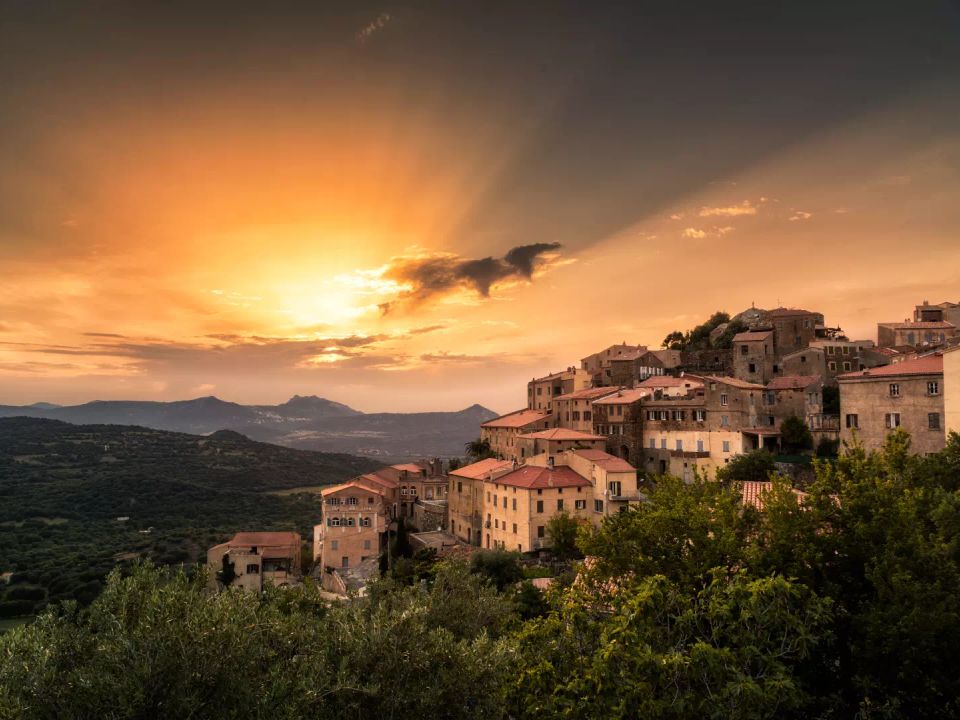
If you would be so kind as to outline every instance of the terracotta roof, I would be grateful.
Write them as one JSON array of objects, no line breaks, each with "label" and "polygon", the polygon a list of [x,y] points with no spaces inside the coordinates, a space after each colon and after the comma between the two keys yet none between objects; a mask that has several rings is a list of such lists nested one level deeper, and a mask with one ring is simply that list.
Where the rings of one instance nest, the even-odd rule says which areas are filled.
[{"label": "terracotta roof", "polygon": [[772,390],[799,389],[803,389],[819,381],[820,376],[800,375],[795,376],[785,376],[772,379],[767,385],[767,389]]},{"label": "terracotta roof", "polygon": [[251,547],[255,546],[260,547],[274,547],[295,546],[299,547],[300,543],[300,537],[297,533],[289,532],[241,532],[234,535],[234,537],[226,543],[230,547]]},{"label": "terracotta roof", "polygon": [[923,322],[905,321],[903,322],[886,322],[878,323],[879,327],[899,329],[953,329],[957,327],[952,323],[944,321],[927,321]]},{"label": "terracotta roof", "polygon": [[[743,481],[741,485],[742,504],[755,507],[758,510],[764,510],[764,505],[763,498],[764,494],[770,492],[773,488],[773,482],[767,481]],[[807,497],[807,493],[794,488],[792,491],[801,502]]]},{"label": "terracotta roof", "polygon": [[514,462],[506,460],[501,460],[494,458],[488,458],[463,467],[450,471],[448,475],[461,477],[469,479],[481,479],[487,477],[490,473],[512,468]]},{"label": "terracotta roof", "polygon": [[294,552],[299,552],[299,546],[292,546],[278,547],[269,547],[261,552],[260,555],[264,558],[290,558]]},{"label": "terracotta roof", "polygon": [[324,497],[349,488],[359,488],[376,494],[383,495],[385,491],[394,487],[374,476],[364,475],[340,484],[323,488],[320,494]]},{"label": "terracotta roof", "polygon": [[704,380],[712,382],[716,382],[743,389],[748,389],[765,390],[764,386],[741,380],[737,378],[724,376],[704,376]]},{"label": "terracotta roof", "polygon": [[588,399],[599,398],[617,392],[618,388],[608,387],[597,387],[595,388],[589,388],[554,397],[553,401],[562,400],[567,400]]},{"label": "terracotta roof", "polygon": [[405,471],[414,473],[418,474],[422,473],[425,468],[413,463],[406,463],[402,464],[392,465],[390,467],[399,471]]},{"label": "terracotta roof", "polygon": [[639,388],[627,389],[618,391],[613,394],[594,401],[593,405],[608,405],[629,404],[637,401],[644,397],[648,397],[652,395],[652,388]]},{"label": "terracotta roof", "polygon": [[941,354],[936,354],[913,359],[909,359],[902,362],[839,375],[837,380],[852,380],[860,378],[891,377],[909,375],[943,374],[943,359]]},{"label": "terracotta roof", "polygon": [[654,355],[663,363],[665,367],[676,367],[682,363],[682,355],[680,350],[655,350],[651,353]]},{"label": "terracotta roof", "polygon": [[529,465],[524,465],[515,470],[489,482],[515,487],[530,489],[558,487],[591,487],[590,481],[580,475],[568,466],[557,466],[553,468]]},{"label": "terracotta roof", "polygon": [[573,453],[590,461],[603,468],[608,472],[634,472],[637,470],[625,460],[600,450],[594,449],[580,449],[572,451]]},{"label": "terracotta roof", "polygon": [[743,332],[736,334],[733,338],[733,342],[745,342],[760,341],[768,339],[772,336],[773,332],[771,329],[767,331],[757,331]]},{"label": "terracotta roof", "polygon": [[572,441],[579,440],[604,440],[605,436],[596,435],[566,428],[553,428],[551,429],[520,435],[519,438],[530,439],[538,439],[562,441],[568,440]]},{"label": "terracotta roof", "polygon": [[502,428],[518,428],[535,423],[549,417],[550,413],[540,410],[522,409],[494,419],[481,424],[481,427]]},{"label": "terracotta roof", "polygon": [[648,388],[665,387],[703,387],[703,382],[696,378],[685,376],[678,377],[668,376],[652,376],[639,383],[639,386]]}]

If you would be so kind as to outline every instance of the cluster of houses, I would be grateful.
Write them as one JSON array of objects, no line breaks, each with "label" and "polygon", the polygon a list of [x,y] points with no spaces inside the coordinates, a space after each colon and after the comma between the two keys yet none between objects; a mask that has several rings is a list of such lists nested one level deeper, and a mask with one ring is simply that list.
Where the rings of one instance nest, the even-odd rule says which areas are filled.
[{"label": "cluster of houses", "polygon": [[[912,320],[879,323],[877,340],[849,340],[840,329],[826,326],[822,313],[790,308],[750,309],[733,318],[743,330],[722,342],[728,323],[713,329],[707,348],[661,350],[623,343],[592,353],[575,366],[527,382],[527,406],[482,424],[480,434],[493,456],[450,470],[439,459],[394,465],[322,490],[322,521],[314,528],[313,555],[324,588],[342,594],[359,587],[378,572],[379,560],[402,519],[414,547],[432,547],[443,553],[472,548],[501,548],[530,554],[549,547],[548,522],[560,512],[597,525],[607,516],[641,499],[637,477],[668,473],[691,481],[696,475],[710,477],[733,458],[757,449],[781,450],[783,421],[793,416],[804,421],[816,443],[839,440],[879,449],[888,433],[899,427],[911,433],[914,452],[931,453],[943,449],[948,433],[960,429],[960,303],[923,304],[916,306]],[[276,570],[299,571],[299,537],[285,564],[277,557],[294,542],[275,533],[244,533],[210,551],[207,559],[213,570],[222,567],[224,555],[235,558],[236,581],[245,587],[288,580]]]}]

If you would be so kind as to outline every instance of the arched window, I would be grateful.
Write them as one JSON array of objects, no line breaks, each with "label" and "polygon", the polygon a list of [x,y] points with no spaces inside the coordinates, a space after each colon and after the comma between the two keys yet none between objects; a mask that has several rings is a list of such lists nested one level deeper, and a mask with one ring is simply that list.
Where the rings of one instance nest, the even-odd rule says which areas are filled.
[{"label": "arched window", "polygon": [[355,523],[354,518],[350,517],[345,519],[345,524],[349,527],[353,527]]},{"label": "arched window", "polygon": [[335,527],[339,527],[340,525],[340,518],[336,517],[331,517],[333,518],[329,518],[329,525]]}]

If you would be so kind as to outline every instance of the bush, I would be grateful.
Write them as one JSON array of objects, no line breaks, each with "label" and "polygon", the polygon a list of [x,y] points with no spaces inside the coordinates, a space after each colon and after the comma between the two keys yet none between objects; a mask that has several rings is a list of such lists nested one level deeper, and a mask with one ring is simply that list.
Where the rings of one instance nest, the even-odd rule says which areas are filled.
[{"label": "bush", "polygon": [[736,456],[728,463],[717,471],[717,479],[725,482],[760,481],[767,481],[776,470],[775,460],[772,454],[764,450],[756,450],[749,453]]},{"label": "bush", "polygon": [[485,577],[496,587],[498,591],[503,592],[507,586],[514,584],[524,577],[522,564],[518,553],[501,550],[485,550],[473,553],[470,565],[471,572]]}]

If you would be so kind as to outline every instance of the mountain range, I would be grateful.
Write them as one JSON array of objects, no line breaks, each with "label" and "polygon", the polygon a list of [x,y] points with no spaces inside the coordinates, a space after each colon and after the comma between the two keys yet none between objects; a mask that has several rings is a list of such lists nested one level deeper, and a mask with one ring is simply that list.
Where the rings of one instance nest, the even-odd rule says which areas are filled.
[{"label": "mountain range", "polygon": [[213,396],[173,402],[139,401],[95,401],[75,406],[60,406],[43,402],[25,406],[0,405],[0,417],[21,416],[54,419],[76,424],[135,425],[155,429],[205,435],[221,430],[233,430],[253,439],[301,449],[348,453],[387,461],[417,457],[462,455],[464,444],[479,435],[479,424],[497,416],[494,412],[477,404],[457,412],[389,413],[363,413],[343,404],[315,396],[296,396],[279,405],[246,405],[225,401]]}]

